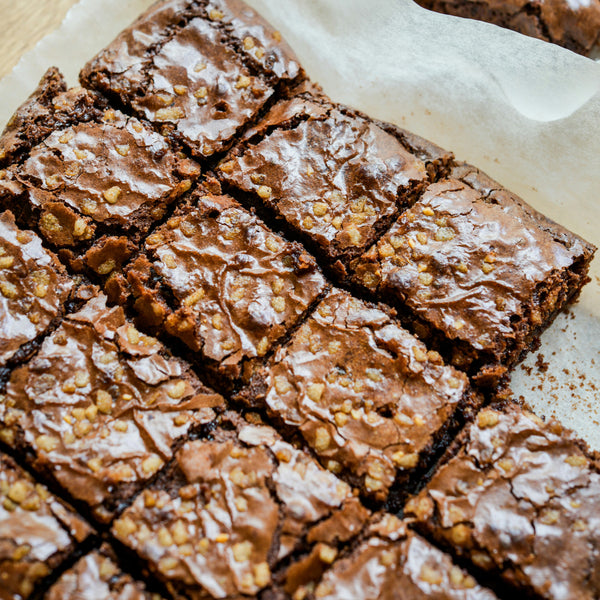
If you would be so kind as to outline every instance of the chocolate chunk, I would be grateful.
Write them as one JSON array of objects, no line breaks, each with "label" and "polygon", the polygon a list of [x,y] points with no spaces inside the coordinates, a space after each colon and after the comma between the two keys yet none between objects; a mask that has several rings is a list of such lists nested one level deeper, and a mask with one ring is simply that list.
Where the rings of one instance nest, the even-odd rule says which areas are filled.
[{"label": "chocolate chunk", "polygon": [[501,578],[514,588],[518,597],[549,599],[577,598],[583,600],[596,598],[600,584],[598,559],[599,523],[597,500],[600,489],[599,463],[597,457],[590,455],[584,444],[553,419],[546,423],[512,403],[503,409],[486,408],[481,411],[473,424],[466,428],[426,488],[406,506],[406,514],[414,516],[421,528],[483,571]]},{"label": "chocolate chunk", "polygon": [[87,505],[99,521],[109,520],[125,500],[149,481],[172,456],[174,445],[196,427],[212,420],[215,415],[214,408],[222,407],[223,399],[203,386],[182,361],[172,358],[157,340],[139,333],[125,318],[121,307],[107,308],[105,298],[100,295],[90,301],[78,312],[67,316],[59,327],[43,343],[35,358],[13,372],[7,386],[6,400],[0,407],[1,435],[10,445],[30,454],[34,468],[52,477],[75,499]]},{"label": "chocolate chunk", "polygon": [[465,376],[444,364],[437,352],[428,352],[424,345],[406,331],[387,313],[375,306],[364,303],[339,290],[334,290],[318,305],[313,313],[282,348],[277,351],[266,367],[256,371],[249,386],[240,393],[240,398],[250,404],[266,408],[271,416],[285,429],[299,431],[325,466],[349,480],[366,494],[381,500],[387,499],[394,481],[405,484],[416,470],[427,465],[446,432],[458,427],[463,412],[477,405],[478,399],[470,390]]}]

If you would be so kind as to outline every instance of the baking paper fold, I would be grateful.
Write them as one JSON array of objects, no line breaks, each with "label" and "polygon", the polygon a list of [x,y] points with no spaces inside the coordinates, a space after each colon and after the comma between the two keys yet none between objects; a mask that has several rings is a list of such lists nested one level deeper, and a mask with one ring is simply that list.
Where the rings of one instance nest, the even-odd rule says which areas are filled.
[{"label": "baking paper fold", "polygon": [[[271,21],[296,51],[307,72],[334,99],[359,108],[374,117],[397,123],[453,151],[458,158],[475,164],[544,213],[600,247],[600,64],[557,47],[489,24],[431,13],[406,0],[247,0],[249,4]],[[593,448],[600,450],[600,257],[592,265],[592,282],[586,287],[578,303],[566,314],[562,314],[542,337],[542,348],[515,371],[512,387],[541,416],[555,415],[585,438]],[[81,0],[67,15],[63,24],[23,57],[13,73],[0,82],[0,127],[6,122],[17,106],[28,96],[47,67],[56,64],[75,85],[80,67],[153,2],[149,0]]]}]

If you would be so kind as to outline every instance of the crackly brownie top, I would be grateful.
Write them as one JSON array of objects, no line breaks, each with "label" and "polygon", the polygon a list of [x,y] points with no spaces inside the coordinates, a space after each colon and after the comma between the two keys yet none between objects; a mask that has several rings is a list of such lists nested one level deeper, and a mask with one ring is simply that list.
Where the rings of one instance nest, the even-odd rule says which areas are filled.
[{"label": "crackly brownie top", "polygon": [[71,568],[65,572],[44,596],[44,600],[79,600],[83,599],[98,600],[161,600],[159,594],[149,594],[142,583],[134,580],[120,569],[115,562],[114,552],[106,543],[98,550],[94,550],[82,558]]},{"label": "crackly brownie top", "polygon": [[600,523],[597,500],[600,490],[600,478],[598,461],[587,454],[582,442],[578,441],[556,421],[542,422],[539,418],[514,404],[502,411],[490,408],[484,409],[462,435],[460,448],[456,455],[440,468],[420,496],[410,501],[405,512],[415,514],[421,523],[433,518],[425,524],[437,537],[445,539],[482,569],[499,570],[508,579],[533,590],[541,598],[556,599],[577,598],[582,600],[596,598],[600,583],[597,552]]},{"label": "crackly brownie top", "polygon": [[269,230],[260,220],[246,211],[230,197],[205,193],[201,190],[193,196],[193,202],[147,239],[146,247],[153,260],[153,267],[160,276],[162,285],[168,287],[173,296],[174,310],[166,319],[167,330],[182,339],[194,350],[201,350],[204,356],[227,365],[236,365],[244,358],[264,356],[275,342],[294,324],[324,289],[325,282],[314,261],[298,244],[290,243]]},{"label": "crackly brownie top", "polygon": [[335,562],[325,574],[315,591],[314,597],[320,599],[360,598],[366,600],[396,600],[400,589],[402,600],[495,600],[496,596],[490,591],[478,585],[472,577],[453,563],[450,557],[419,536],[407,529],[406,524],[393,515],[387,515],[370,527],[369,535],[350,555]]},{"label": "crackly brownie top", "polygon": [[145,93],[131,98],[132,106],[154,122],[169,124],[179,138],[188,145],[194,154],[208,156],[223,149],[239,128],[254,116],[274,90],[259,76],[251,73],[232,49],[223,43],[222,33],[202,19],[194,19],[166,43],[154,57],[148,71],[149,79]]},{"label": "crackly brownie top", "polygon": [[[127,117],[118,111],[108,109],[99,122],[80,123],[55,131],[31,151],[27,159],[17,170],[17,180],[41,193],[32,192],[32,201],[43,206],[49,202],[61,202],[95,222],[118,226],[123,229],[146,230],[152,222],[163,217],[166,204],[189,188],[192,180],[200,174],[199,166],[188,159],[182,159],[173,152],[164,138],[133,117]],[[91,232],[84,219],[73,236],[78,239],[89,239]],[[52,233],[54,224],[52,220],[46,222],[42,216],[41,227]]]},{"label": "crackly brownie top", "polygon": [[254,595],[270,585],[272,572],[279,561],[290,554],[312,523],[323,520],[347,501],[354,502],[350,487],[321,467],[308,454],[283,441],[271,427],[241,424],[237,431],[217,429],[210,440],[189,441],[176,454],[176,477],[171,475],[173,483],[161,483],[143,492],[114,524],[113,531],[119,540],[136,550],[160,575],[191,598],[236,598],[243,594]]},{"label": "crackly brownie top", "polygon": [[21,230],[16,226],[13,214],[8,211],[0,214],[0,366],[4,366],[17,352],[22,345],[33,340],[47,329],[53,320],[60,315],[73,287],[73,281],[67,277],[65,270],[54,255],[43,248],[40,240],[33,232]]},{"label": "crackly brownie top", "polygon": [[283,40],[280,32],[274,29],[259,15],[251,8],[241,0],[208,0],[206,7],[206,13],[211,20],[218,22],[223,26],[239,51],[243,52],[250,60],[256,62],[263,70],[281,80],[288,81],[296,79],[301,73],[301,68],[293,51],[287,43]]},{"label": "crackly brownie top", "polygon": [[83,82],[105,90],[109,89],[120,94],[126,94],[143,87],[148,62],[152,54],[176,35],[181,28],[194,18],[201,18],[211,22],[212,26],[223,34],[223,38],[267,74],[288,81],[295,80],[302,71],[292,50],[282,38],[280,32],[276,31],[249,6],[238,0],[164,0],[153,5],[128,28],[123,31],[113,42],[86,65],[80,74]]},{"label": "crackly brownie top", "polygon": [[452,415],[468,389],[466,377],[452,368],[444,366],[437,352],[428,352],[424,345],[403,329],[386,312],[351,297],[345,292],[334,290],[317,306],[315,311],[292,337],[288,344],[276,352],[269,367],[263,373],[267,406],[286,424],[299,427],[311,447],[333,472],[345,471],[351,477],[359,476],[367,492],[385,498],[398,470],[407,471],[419,465],[421,452],[429,449],[435,435]]},{"label": "crackly brownie top", "polygon": [[[536,287],[546,281],[558,289],[561,282],[552,277],[573,266],[578,259],[589,258],[592,248],[578,237],[539,214],[506,190],[489,188],[488,180],[472,183],[480,189],[472,187],[468,182],[451,179],[431,185],[418,202],[403,214],[379,242],[353,264],[356,280],[367,287],[380,293],[394,295],[416,311],[418,315],[450,337],[465,340],[477,349],[501,352],[519,321],[528,318],[534,326],[541,323]],[[558,301],[551,288],[543,307],[551,312],[552,304]]]},{"label": "crackly brownie top", "polygon": [[39,143],[53,131],[75,123],[97,119],[106,103],[98,96],[79,87],[68,90],[64,78],[56,67],[51,67],[46,72],[29,98],[19,107],[6,126],[0,137],[0,167],[4,166],[16,161],[35,145]]},{"label": "crackly brownie top", "polygon": [[[303,118],[300,123],[291,122],[269,133],[259,141],[251,139],[223,161],[219,169],[221,177],[228,183],[254,195],[258,201],[272,207],[292,225],[321,247],[329,258],[346,257],[365,249],[378,233],[378,224],[388,222],[397,212],[399,204],[408,204],[416,186],[428,179],[424,163],[405,149],[398,139],[383,130],[367,118],[340,110],[332,105],[304,102],[303,113],[293,115],[295,119]],[[284,102],[280,115],[268,114],[268,124],[271,128],[276,116],[290,118]],[[267,129],[260,123],[255,130],[260,133]]]},{"label": "crackly brownie top", "polygon": [[58,500],[42,485],[37,483],[10,458],[0,453],[0,598],[8,600],[19,598],[28,598],[34,591],[38,582],[49,574],[54,567],[71,551],[91,533],[90,527],[65,505]]},{"label": "crackly brownie top", "polygon": [[222,398],[204,387],[180,361],[166,355],[162,346],[156,339],[141,334],[125,320],[122,307],[107,308],[105,296],[100,295],[90,301],[78,312],[67,316],[59,328],[44,342],[34,359],[12,373],[1,412],[1,421],[6,429],[3,434],[9,442],[25,445],[33,450],[37,467],[51,470],[56,479],[76,498],[97,509],[99,518],[105,518],[108,509],[99,507],[104,501],[118,502],[114,488],[119,485],[132,487],[152,477],[171,456],[173,443],[184,436],[194,425],[210,421],[214,416],[213,407],[222,404]]},{"label": "crackly brownie top", "polygon": [[[123,101],[187,145],[195,155],[205,157],[225,149],[240,128],[255,116],[274,90],[269,81],[275,74],[294,78],[299,72],[298,64],[281,42],[280,36],[265,25],[253,12],[236,2],[214,2],[207,6],[203,3],[176,0],[161,3],[153,7],[84,68],[81,77],[87,84],[119,95]],[[246,62],[255,63],[251,71]]]}]

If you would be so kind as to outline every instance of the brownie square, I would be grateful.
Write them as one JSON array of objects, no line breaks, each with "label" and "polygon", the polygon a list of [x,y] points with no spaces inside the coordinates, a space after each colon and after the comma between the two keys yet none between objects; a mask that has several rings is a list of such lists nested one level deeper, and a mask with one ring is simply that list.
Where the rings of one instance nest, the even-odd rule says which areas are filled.
[{"label": "brownie square", "polygon": [[421,600],[429,599],[442,600],[493,600],[497,598],[493,592],[479,585],[472,576],[455,564],[449,556],[406,527],[406,523],[391,515],[385,515],[370,526],[363,541],[342,558],[336,560],[326,572],[312,595],[304,596],[325,600],[359,598],[366,600]]},{"label": "brownie square", "polygon": [[349,259],[365,251],[389,225],[401,209],[411,204],[429,179],[425,163],[405,147],[400,137],[387,132],[375,122],[360,114],[327,101],[304,96],[277,104],[263,121],[245,135],[246,139],[221,162],[218,169],[219,176],[233,190],[247,194],[250,202],[266,207],[267,211],[276,215],[319,256],[343,273]]},{"label": "brownie square", "polygon": [[[139,495],[128,509],[115,521],[112,530],[117,539],[132,549],[147,562],[149,569],[160,578],[175,597],[194,599],[255,597],[285,578],[285,566],[297,552],[304,552],[310,544],[306,539],[315,525],[317,529],[328,519],[338,517],[338,539],[347,539],[359,533],[369,514],[358,502],[349,486],[321,467],[308,453],[281,439],[273,429],[264,425],[246,423],[239,417],[230,414],[207,438],[188,442],[175,454],[175,459],[165,477]],[[335,557],[338,549],[333,545],[320,543],[321,564],[328,565]]]},{"label": "brownie square", "polygon": [[450,546],[457,555],[465,558],[482,571],[506,581],[520,598],[553,599],[576,598],[582,600],[597,598],[600,582],[598,553],[600,522],[597,499],[600,492],[600,464],[596,456],[589,453],[584,443],[554,420],[546,423],[513,403],[502,409],[488,408],[481,410],[474,423],[465,429],[424,490],[407,504],[405,514],[414,516],[419,526],[441,543]]},{"label": "brownie square", "polygon": [[59,578],[44,595],[44,600],[79,600],[83,598],[97,600],[161,600],[160,595],[149,593],[143,583],[135,580],[129,575],[123,572],[117,564],[115,553],[109,545],[105,543],[98,549],[90,552],[64,573]]},{"label": "brownie square", "polygon": [[124,104],[159,127],[163,132],[186,145],[195,157],[206,157],[226,149],[240,129],[255,118],[267,100],[272,96],[279,81],[288,82],[299,76],[300,70],[292,52],[281,42],[280,34],[275,32],[252,11],[240,2],[199,2],[180,0],[166,0],[152,7],[83,69],[81,79],[83,83],[118,99]]},{"label": "brownie square", "polygon": [[326,284],[313,258],[298,244],[289,242],[271,231],[256,217],[244,209],[230,197],[200,189],[191,196],[189,204],[180,208],[170,220],[148,237],[144,246],[146,256],[137,260],[128,270],[128,277],[132,285],[136,308],[144,325],[165,330],[180,339],[197,354],[196,360],[225,385],[243,376],[247,365],[264,357],[285,334],[299,322],[307,310],[325,289]]},{"label": "brownie square", "polygon": [[32,596],[41,582],[73,552],[92,532],[91,528],[65,504],[51,494],[46,487],[36,482],[7,455],[0,453],[0,597],[7,600],[27,599]]},{"label": "brownie square", "polygon": [[65,303],[69,300],[74,284],[54,254],[43,248],[41,241],[33,232],[19,229],[11,212],[7,211],[0,213],[0,372],[4,366],[17,364],[35,350],[37,339],[48,330],[63,314]]},{"label": "brownie square", "polygon": [[125,319],[122,307],[107,308],[104,295],[98,295],[77,312],[66,316],[61,324],[43,343],[33,359],[13,372],[8,383],[5,401],[0,407],[0,436],[10,446],[19,450],[39,472],[54,479],[83,507],[101,521],[108,521],[137,490],[148,482],[171,457],[175,446],[197,427],[212,420],[215,415],[213,408],[222,407],[223,399],[203,386],[183,362],[170,356],[156,339],[141,334]]},{"label": "brownie square", "polygon": [[352,264],[353,280],[381,299],[397,303],[407,314],[406,321],[424,339],[443,354],[449,362],[473,375],[481,385],[492,387],[536,344],[539,336],[563,306],[575,299],[584,283],[588,282],[587,271],[595,248],[574,234],[546,218],[481,172],[467,165],[455,167],[451,178],[431,185],[417,203],[403,214],[377,244]]},{"label": "brownie square", "polygon": [[[43,237],[55,247],[61,249],[60,256],[77,270],[87,267],[99,275],[106,276],[119,268],[135,249],[135,245],[154,223],[163,217],[169,205],[191,187],[192,181],[201,174],[199,165],[173,151],[166,139],[136,119],[113,109],[99,110],[96,94],[81,90],[62,93],[59,105],[67,112],[73,105],[71,95],[86,96],[91,109],[79,121],[58,119],[55,127],[5,171],[0,182],[2,203],[15,209],[19,221],[36,227]],[[42,101],[35,95],[26,105]]]},{"label": "brownie square", "polygon": [[[265,408],[283,430],[300,432],[312,450],[326,467],[360,488],[361,492],[380,501],[401,497],[406,484],[428,465],[445,436],[457,428],[464,417],[480,400],[471,392],[465,375],[443,364],[440,354],[430,351],[381,308],[362,302],[339,290],[332,290],[286,344],[277,350],[266,366],[255,371],[249,386],[240,392],[239,398],[251,405]],[[396,489],[390,498],[390,491],[395,481]]]}]

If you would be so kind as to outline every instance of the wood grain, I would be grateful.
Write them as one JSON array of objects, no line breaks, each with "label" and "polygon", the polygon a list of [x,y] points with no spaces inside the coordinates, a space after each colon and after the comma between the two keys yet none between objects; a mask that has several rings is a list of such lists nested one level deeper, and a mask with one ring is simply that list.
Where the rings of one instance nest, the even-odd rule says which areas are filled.
[{"label": "wood grain", "polygon": [[23,54],[32,48],[41,39],[53,30],[61,23],[69,9],[75,4],[78,0],[0,0],[0,18],[3,23],[3,30],[0,36],[0,79],[9,73]]}]

